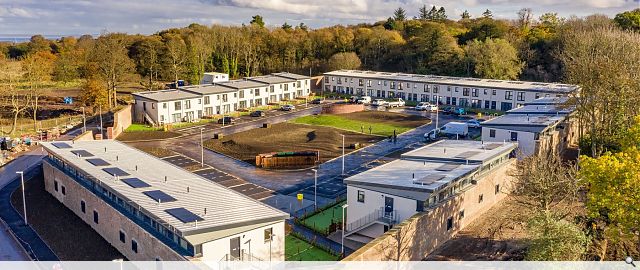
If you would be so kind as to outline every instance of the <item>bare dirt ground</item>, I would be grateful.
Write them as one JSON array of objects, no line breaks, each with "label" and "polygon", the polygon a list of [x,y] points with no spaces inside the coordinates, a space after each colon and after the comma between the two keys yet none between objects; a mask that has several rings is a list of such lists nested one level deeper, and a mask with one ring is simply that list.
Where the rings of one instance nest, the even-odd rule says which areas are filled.
[{"label": "bare dirt ground", "polygon": [[320,151],[321,163],[342,155],[342,139],[341,134],[347,135],[345,143],[346,147],[346,153],[353,151],[349,146],[355,143],[366,145],[374,143],[382,139],[382,137],[369,135],[346,131],[328,127],[287,123],[274,124],[271,128],[259,128],[226,136],[220,140],[213,139],[205,142],[206,147],[213,150],[236,158],[255,165],[255,156],[261,153],[297,151]]},{"label": "bare dirt ground", "polygon": [[362,112],[358,112],[346,114],[338,115],[347,119],[366,122],[373,122],[382,124],[386,124],[398,126],[409,127],[413,128],[429,123],[430,121],[429,119],[422,116],[416,115],[382,111],[364,111]]},{"label": "bare dirt ground", "polygon": [[147,140],[150,139],[164,139],[173,138],[179,136],[180,134],[175,132],[169,131],[137,131],[135,132],[124,132],[120,134],[117,138],[117,140],[126,142],[127,141]]},{"label": "bare dirt ground", "polygon": [[446,261],[450,260],[461,261],[496,260],[504,261],[515,260],[523,260],[526,249],[526,227],[525,218],[529,210],[525,207],[515,202],[510,198],[507,198],[493,207],[475,220],[452,239],[445,243],[429,255],[425,260],[442,261]]},{"label": "bare dirt ground", "polygon": [[[26,183],[26,202],[29,214],[28,219],[30,224],[61,260],[66,261],[108,261],[125,257],[113,247],[88,225],[45,190],[42,175],[40,174]],[[22,208],[22,199],[19,189],[12,194],[11,201],[15,208],[20,212]]]}]

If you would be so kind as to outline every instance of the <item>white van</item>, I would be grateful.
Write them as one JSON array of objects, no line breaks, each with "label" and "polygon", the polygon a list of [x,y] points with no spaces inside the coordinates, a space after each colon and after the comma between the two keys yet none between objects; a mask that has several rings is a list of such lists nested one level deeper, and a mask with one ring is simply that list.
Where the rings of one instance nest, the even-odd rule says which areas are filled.
[{"label": "white van", "polygon": [[372,100],[370,96],[364,96],[357,99],[357,103],[360,104],[370,104]]},{"label": "white van", "polygon": [[466,123],[458,122],[449,122],[443,126],[438,129],[435,129],[429,132],[424,134],[425,139],[430,140],[435,140],[442,136],[445,136],[451,138],[465,138],[468,134],[468,126]]},{"label": "white van", "polygon": [[438,110],[438,106],[436,105],[431,104],[428,102],[420,102],[415,108],[415,110],[420,111],[425,111],[434,112]]}]

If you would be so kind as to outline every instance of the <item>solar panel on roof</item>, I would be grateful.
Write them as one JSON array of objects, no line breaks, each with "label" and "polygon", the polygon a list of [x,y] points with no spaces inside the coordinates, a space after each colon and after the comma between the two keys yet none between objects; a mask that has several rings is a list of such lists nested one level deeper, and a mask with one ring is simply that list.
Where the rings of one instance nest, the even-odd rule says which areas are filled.
[{"label": "solar panel on roof", "polygon": [[165,210],[165,212],[176,218],[184,223],[188,223],[196,221],[200,221],[204,220],[203,218],[199,216],[184,208],[172,208],[174,209],[169,209]]},{"label": "solar panel on roof", "polygon": [[112,167],[108,168],[103,168],[102,170],[108,173],[113,176],[118,176],[118,177],[122,176],[126,176],[130,175],[130,174],[124,171],[119,168],[115,167]]},{"label": "solar panel on roof", "polygon": [[94,155],[85,150],[73,150],[70,152],[77,156],[84,157],[89,157],[94,156]]},{"label": "solar panel on roof", "polygon": [[491,144],[488,144],[484,145],[484,148],[488,150],[492,150],[497,148],[501,146],[501,144],[495,143]]},{"label": "solar panel on roof", "polygon": [[435,169],[435,170],[440,171],[451,171],[459,167],[461,165],[459,164],[445,164],[441,166]]},{"label": "solar panel on roof", "polygon": [[154,191],[149,191],[141,192],[145,195],[153,199],[154,201],[163,203],[164,202],[170,202],[177,201],[177,199],[176,199],[162,191],[158,190],[152,190]]},{"label": "solar panel on roof", "polygon": [[94,158],[90,159],[86,159],[88,162],[95,166],[106,166],[111,164],[107,162],[102,159],[98,158]]},{"label": "solar panel on roof", "polygon": [[67,149],[72,148],[72,146],[66,143],[62,142],[55,142],[51,144],[57,148],[62,149]]},{"label": "solar panel on roof", "polygon": [[462,153],[461,153],[454,157],[456,158],[460,158],[467,159],[481,152],[475,151],[467,151]]},{"label": "solar panel on roof", "polygon": [[431,184],[442,179],[446,177],[445,175],[439,174],[430,174],[432,175],[428,175],[420,179],[416,180],[414,180],[414,184],[426,185]]},{"label": "solar panel on roof", "polygon": [[151,187],[151,185],[150,185],[138,178],[125,178],[127,179],[122,179],[122,183],[123,182],[133,188],[138,188]]}]

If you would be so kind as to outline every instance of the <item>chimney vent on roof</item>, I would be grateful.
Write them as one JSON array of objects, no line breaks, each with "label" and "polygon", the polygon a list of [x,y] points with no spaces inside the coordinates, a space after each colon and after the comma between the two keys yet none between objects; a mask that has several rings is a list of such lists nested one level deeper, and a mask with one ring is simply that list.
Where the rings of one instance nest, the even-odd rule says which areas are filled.
[{"label": "chimney vent on roof", "polygon": [[135,171],[138,171],[138,165],[135,165]]},{"label": "chimney vent on roof", "polygon": [[188,185],[187,187],[187,193],[191,192],[190,191],[190,187]]},{"label": "chimney vent on roof", "polygon": [[164,179],[165,183],[167,182],[167,177],[166,175]]},{"label": "chimney vent on roof", "polygon": [[204,208],[204,214],[206,217],[207,212],[207,208]]}]

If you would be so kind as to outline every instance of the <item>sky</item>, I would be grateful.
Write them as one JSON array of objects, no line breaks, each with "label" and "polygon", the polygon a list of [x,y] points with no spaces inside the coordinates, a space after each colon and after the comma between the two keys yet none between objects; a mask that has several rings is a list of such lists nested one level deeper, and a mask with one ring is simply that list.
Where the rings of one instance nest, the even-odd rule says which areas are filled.
[{"label": "sky", "polygon": [[286,22],[293,26],[303,23],[313,28],[341,24],[373,23],[391,16],[395,8],[402,7],[406,10],[409,17],[417,16],[419,7],[444,6],[450,19],[458,19],[463,10],[468,10],[473,17],[479,17],[485,9],[490,9],[496,18],[511,19],[517,18],[516,12],[522,8],[532,8],[535,17],[547,12],[556,12],[563,17],[574,15],[581,17],[595,13],[604,14],[612,17],[618,13],[640,7],[640,0],[394,0],[203,0],[17,0],[0,0],[0,36],[28,36],[39,34],[56,36],[90,34],[95,35],[105,32],[124,32],[132,34],[151,34],[164,29],[175,27],[183,27],[193,23],[208,25],[214,24],[239,25],[248,23],[253,15],[260,14],[268,26],[278,26]]}]

